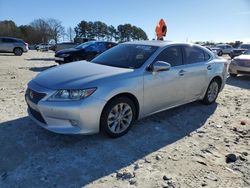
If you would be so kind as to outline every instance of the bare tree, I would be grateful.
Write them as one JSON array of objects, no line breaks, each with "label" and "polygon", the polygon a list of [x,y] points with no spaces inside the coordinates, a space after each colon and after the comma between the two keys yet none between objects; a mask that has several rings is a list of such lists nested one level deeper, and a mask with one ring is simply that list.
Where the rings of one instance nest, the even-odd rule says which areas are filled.
[{"label": "bare tree", "polygon": [[41,40],[41,42],[48,42],[50,39],[51,38],[50,33],[50,27],[47,22],[46,20],[42,19],[35,19],[30,25],[33,27],[37,35]]},{"label": "bare tree", "polygon": [[56,44],[60,38],[61,37],[63,36],[65,32],[64,32],[65,30],[63,26],[62,25],[61,21],[51,18],[47,20],[47,23],[49,27],[49,32],[51,39],[53,39],[55,42]]},{"label": "bare tree", "polygon": [[68,27],[67,32],[66,34],[70,42],[73,42],[74,40],[75,34],[76,36],[74,29],[73,31],[72,27]]}]

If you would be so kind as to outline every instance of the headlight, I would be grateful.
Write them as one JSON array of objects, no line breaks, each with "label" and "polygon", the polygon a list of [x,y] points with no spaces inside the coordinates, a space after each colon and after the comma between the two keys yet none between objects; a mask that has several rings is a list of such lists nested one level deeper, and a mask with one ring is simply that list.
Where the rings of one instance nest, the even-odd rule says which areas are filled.
[{"label": "headlight", "polygon": [[69,54],[61,54],[60,57],[69,57],[71,55]]},{"label": "headlight", "polygon": [[97,88],[91,88],[87,89],[71,89],[67,90],[65,89],[56,91],[53,95],[48,98],[48,101],[66,101],[79,100],[87,97],[91,95],[95,92]]}]

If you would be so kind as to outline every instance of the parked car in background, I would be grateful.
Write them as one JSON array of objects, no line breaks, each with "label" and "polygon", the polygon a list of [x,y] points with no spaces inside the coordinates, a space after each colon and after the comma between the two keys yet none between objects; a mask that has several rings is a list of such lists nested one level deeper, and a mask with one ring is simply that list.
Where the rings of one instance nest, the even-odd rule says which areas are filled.
[{"label": "parked car in background", "polygon": [[84,60],[90,61],[91,60],[108,49],[113,47],[118,44],[113,42],[95,41],[89,41],[91,42],[86,42],[77,46],[78,47],[63,50],[56,52],[55,57],[55,61],[60,64],[68,63],[71,62],[75,61]]},{"label": "parked car in background", "polygon": [[37,45],[36,46],[36,50],[39,51],[48,51],[49,49],[52,45],[52,44],[45,43],[41,43]]},{"label": "parked car in background", "polygon": [[238,47],[240,48],[236,48],[232,49],[231,53],[229,55],[231,58],[232,59],[237,56],[241,55],[242,54],[246,51],[248,50],[246,49],[245,49]]},{"label": "parked car in background", "polygon": [[221,49],[222,50],[222,54],[228,54],[229,55],[233,49],[234,48],[230,45],[226,44],[218,44],[216,47]]},{"label": "parked car in background", "polygon": [[222,54],[228,54],[231,58],[232,59],[237,56],[241,55],[242,53],[246,51],[246,49],[238,48],[234,48],[230,45],[226,44],[220,44],[216,46],[216,47],[221,49],[222,50]]},{"label": "parked car in background", "polygon": [[21,39],[9,37],[0,37],[0,52],[3,53],[13,53],[18,56],[20,56],[24,53],[22,52],[27,52],[28,50],[28,43],[26,43]]},{"label": "parked car in background", "polygon": [[250,75],[250,50],[249,50],[245,52],[241,55],[234,58],[231,62],[229,68],[229,72],[231,76],[235,77],[239,74],[248,75]]},{"label": "parked car in background", "polygon": [[[127,133],[134,121],[158,112],[198,100],[202,100],[204,104],[210,104],[214,103],[219,93],[223,88],[226,82],[228,65],[227,60],[219,58],[213,53],[207,49],[198,45],[186,43],[180,43],[161,41],[137,41],[119,44],[96,57],[90,62],[77,62],[55,67],[47,70],[41,73],[35,78],[28,83],[28,87],[25,96],[28,107],[29,116],[38,124],[44,128],[57,133],[72,134],[91,134],[102,131],[112,137],[118,137]],[[90,42],[83,45],[99,44]]]},{"label": "parked car in background", "polygon": [[250,43],[244,43],[240,45],[239,48],[243,49],[250,50]]},{"label": "parked car in background", "polygon": [[57,51],[55,52],[65,49],[74,48],[79,45],[78,43],[68,42],[62,42],[64,43],[59,43],[55,45],[54,51]]},{"label": "parked car in background", "polygon": [[36,50],[36,45],[34,44],[29,44],[28,48],[30,49],[28,50]]},{"label": "parked car in background", "polygon": [[215,53],[216,55],[221,56],[223,55],[222,49],[217,47],[210,47],[211,51]]}]

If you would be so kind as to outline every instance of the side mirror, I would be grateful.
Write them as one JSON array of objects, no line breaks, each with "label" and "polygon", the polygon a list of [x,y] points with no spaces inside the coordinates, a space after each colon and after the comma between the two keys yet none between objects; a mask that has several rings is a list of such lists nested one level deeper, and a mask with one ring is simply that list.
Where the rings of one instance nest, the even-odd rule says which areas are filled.
[{"label": "side mirror", "polygon": [[148,70],[152,71],[150,72],[155,72],[166,71],[170,70],[171,66],[169,63],[162,61],[157,61],[151,65],[150,66]]}]

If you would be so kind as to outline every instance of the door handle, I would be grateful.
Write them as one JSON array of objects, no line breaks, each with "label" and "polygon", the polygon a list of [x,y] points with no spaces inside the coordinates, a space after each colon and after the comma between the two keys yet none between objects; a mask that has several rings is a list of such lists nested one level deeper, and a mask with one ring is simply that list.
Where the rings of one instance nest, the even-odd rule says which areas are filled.
[{"label": "door handle", "polygon": [[182,70],[179,71],[179,76],[184,76],[184,75],[186,71]]},{"label": "door handle", "polygon": [[208,70],[212,70],[212,65],[208,65],[207,68]]}]

